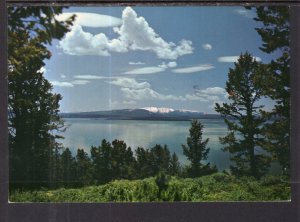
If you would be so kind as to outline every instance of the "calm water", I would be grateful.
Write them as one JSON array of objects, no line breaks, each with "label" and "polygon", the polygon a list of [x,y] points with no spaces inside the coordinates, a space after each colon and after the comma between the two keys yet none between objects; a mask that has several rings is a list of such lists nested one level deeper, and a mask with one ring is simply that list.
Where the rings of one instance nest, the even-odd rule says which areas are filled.
[{"label": "calm water", "polygon": [[[65,147],[69,147],[75,155],[77,148],[82,148],[89,153],[90,148],[92,145],[97,146],[101,144],[102,138],[111,141],[115,139],[124,140],[133,150],[140,146],[140,147],[149,148],[156,144],[167,145],[171,153],[175,152],[183,164],[188,162],[183,154],[181,144],[186,144],[186,139],[189,133],[190,123],[189,121],[152,121],[130,120],[117,120],[68,118],[64,120],[69,127],[64,134],[65,138],[62,142]],[[226,135],[227,129],[223,120],[209,119],[202,119],[201,121],[204,126],[203,138],[210,138],[208,145],[210,148],[210,152],[208,157],[208,161],[214,164],[216,164],[219,170],[227,169],[229,166],[229,156],[221,150],[221,145],[219,142],[219,137]]]}]

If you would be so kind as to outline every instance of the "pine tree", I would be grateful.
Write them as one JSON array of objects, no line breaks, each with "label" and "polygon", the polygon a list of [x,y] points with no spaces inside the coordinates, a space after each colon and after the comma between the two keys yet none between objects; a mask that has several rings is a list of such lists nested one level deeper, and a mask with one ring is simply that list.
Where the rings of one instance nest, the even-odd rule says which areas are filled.
[{"label": "pine tree", "polygon": [[180,173],[180,167],[181,169],[180,164],[178,158],[175,152],[174,152],[171,157],[169,165],[169,171],[168,171],[170,175],[174,176],[178,176]]},{"label": "pine tree", "polygon": [[76,160],[76,172],[77,184],[80,186],[84,186],[91,185],[93,181],[92,174],[92,166],[91,161],[87,153],[82,149],[78,149],[77,151]]},{"label": "pine tree", "polygon": [[182,145],[183,151],[183,153],[191,163],[190,167],[188,171],[189,176],[194,177],[200,176],[204,174],[203,170],[205,166],[201,161],[202,161],[206,160],[210,150],[211,149],[206,147],[209,140],[208,138],[204,140],[202,139],[203,129],[204,127],[199,120],[192,120],[191,123],[191,127],[189,130],[189,137],[187,137],[187,145]]},{"label": "pine tree", "polygon": [[282,172],[285,174],[290,174],[290,8],[286,6],[271,6],[267,7],[256,7],[257,16],[255,20],[262,23],[262,27],[256,29],[259,35],[261,36],[263,43],[262,47],[260,48],[263,52],[270,53],[276,52],[276,54],[280,53],[279,57],[271,61],[268,67],[268,72],[264,73],[264,80],[256,87],[261,87],[263,90],[263,94],[276,102],[274,109],[270,112],[264,112],[265,117],[268,118],[269,122],[264,129],[264,136],[266,139],[263,144],[264,148],[273,154],[273,159],[279,162],[282,168]]},{"label": "pine tree", "polygon": [[49,182],[53,179],[51,175],[51,166],[56,165],[51,162],[58,146],[56,139],[60,137],[52,133],[58,130],[64,125],[58,114],[61,95],[52,93],[52,86],[44,77],[41,69],[44,65],[44,60],[50,58],[51,54],[44,45],[50,44],[53,38],[61,38],[68,29],[75,17],[70,18],[67,22],[58,22],[54,17],[62,12],[62,7],[8,7],[8,80],[9,96],[8,100],[9,110],[9,119],[10,183],[11,188],[15,187],[26,188],[31,188],[43,186],[48,186]]},{"label": "pine tree", "polygon": [[226,90],[229,96],[230,103],[216,104],[215,110],[224,116],[229,132],[227,136],[220,138],[220,142],[225,145],[224,150],[229,152],[232,155],[231,158],[235,163],[231,168],[232,173],[236,175],[245,175],[258,177],[264,174],[268,166],[268,157],[262,154],[263,151],[259,145],[263,139],[261,135],[261,129],[266,120],[260,115],[260,111],[263,107],[263,105],[258,105],[258,102],[263,94],[261,89],[255,86],[255,82],[261,82],[262,73],[265,71],[264,66],[255,60],[248,52],[240,56],[237,62],[234,69],[230,68],[228,75],[228,79],[226,83]]},{"label": "pine tree", "polygon": [[151,169],[150,151],[141,147],[138,147],[135,151],[136,162],[135,163],[135,170],[136,178],[143,179],[141,178],[146,178],[152,176]]},{"label": "pine tree", "polygon": [[123,141],[118,140],[114,140],[112,143],[112,170],[113,178],[116,179],[129,179],[133,177],[131,168],[132,169],[133,168],[135,159],[134,160],[133,153],[130,147],[127,147],[126,143]]},{"label": "pine tree", "polygon": [[61,161],[61,175],[62,181],[64,186],[67,187],[73,186],[74,182],[75,180],[76,182],[76,166],[75,159],[72,155],[71,150],[70,152],[69,148],[65,148],[67,149],[64,149],[60,157]]},{"label": "pine tree", "polygon": [[166,145],[165,144],[163,148],[161,145],[157,144],[155,146],[150,149],[150,156],[149,154],[150,161],[149,159],[150,164],[150,168],[151,176],[155,176],[156,175],[160,172],[162,171],[166,173],[168,171],[170,159],[170,153]]}]

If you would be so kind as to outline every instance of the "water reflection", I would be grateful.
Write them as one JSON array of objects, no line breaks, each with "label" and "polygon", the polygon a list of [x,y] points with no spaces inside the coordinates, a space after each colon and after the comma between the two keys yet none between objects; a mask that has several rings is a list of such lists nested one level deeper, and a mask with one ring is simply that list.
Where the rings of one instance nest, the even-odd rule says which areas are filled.
[{"label": "water reflection", "polygon": [[[185,164],[187,162],[186,158],[183,154],[181,144],[186,144],[186,139],[189,133],[190,123],[189,121],[151,121],[129,120],[115,120],[93,119],[66,119],[66,124],[70,125],[66,132],[64,134],[65,138],[62,142],[65,147],[69,147],[75,155],[77,148],[82,148],[86,151],[89,152],[91,146],[99,146],[103,138],[109,141],[116,139],[123,140],[134,150],[138,147],[150,148],[156,144],[166,144],[171,152],[175,152],[178,156],[180,161]],[[208,145],[211,150],[209,154],[208,161],[214,164],[216,164],[220,171],[229,167],[229,159],[228,154],[221,151],[221,145],[219,142],[219,137],[225,135],[227,131],[226,125],[224,124],[223,120],[208,120],[200,120],[204,126],[203,138],[210,138]]]}]

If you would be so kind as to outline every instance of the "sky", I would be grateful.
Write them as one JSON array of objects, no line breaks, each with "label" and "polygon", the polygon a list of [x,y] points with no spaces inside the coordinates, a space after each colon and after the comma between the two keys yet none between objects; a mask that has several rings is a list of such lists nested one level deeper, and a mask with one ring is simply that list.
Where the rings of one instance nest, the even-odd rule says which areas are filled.
[{"label": "sky", "polygon": [[[78,16],[70,31],[60,40],[54,40],[49,49],[52,53],[51,59],[46,61],[43,70],[47,79],[54,85],[53,91],[62,94],[63,98],[60,104],[60,112],[75,112],[105,110],[150,107],[163,107],[201,111],[207,113],[214,113],[214,103],[228,102],[225,87],[229,68],[233,68],[236,60],[241,53],[250,52],[258,61],[267,62],[274,58],[258,49],[262,44],[261,38],[254,29],[262,24],[253,20],[255,12],[239,7],[225,6],[221,7],[213,6],[155,7],[70,7],[56,19],[63,20],[74,14]],[[261,102],[269,109],[273,104],[264,98]]]}]

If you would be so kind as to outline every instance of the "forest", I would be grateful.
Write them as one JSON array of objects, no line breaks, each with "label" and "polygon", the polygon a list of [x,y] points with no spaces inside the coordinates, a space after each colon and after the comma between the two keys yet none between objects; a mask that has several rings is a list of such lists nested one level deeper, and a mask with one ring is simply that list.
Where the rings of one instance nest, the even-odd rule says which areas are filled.
[{"label": "forest", "polygon": [[[215,103],[215,111],[223,116],[228,129],[228,134],[220,139],[224,152],[229,152],[231,162],[230,171],[218,172],[217,167],[206,161],[210,150],[207,145],[210,138],[202,138],[204,125],[198,120],[192,120],[186,142],[182,146],[182,150],[188,161],[187,165],[180,164],[177,155],[171,152],[167,146],[159,144],[152,147],[139,147],[133,151],[124,141],[116,139],[111,142],[103,139],[99,146],[92,146],[89,153],[82,149],[78,148],[76,155],[72,155],[70,149],[61,145],[58,141],[64,138],[59,134],[67,129],[60,114],[59,102],[63,99],[61,95],[53,92],[53,86],[44,76],[42,68],[46,59],[51,59],[51,53],[46,46],[56,39],[61,39],[77,19],[73,16],[64,21],[58,21],[55,16],[62,13],[63,7],[42,6],[38,7],[8,7],[8,85],[9,89],[8,102],[9,138],[9,179],[10,199],[17,202],[28,201],[48,202],[79,201],[85,202],[118,201],[193,201],[238,200],[285,200],[290,199],[290,104],[290,39],[289,7],[263,6],[257,7],[255,21],[261,25],[256,30],[263,42],[260,49],[267,54],[280,52],[279,56],[267,64],[255,60],[254,56],[247,52],[242,53],[233,68],[229,69],[225,88],[228,95],[228,103]],[[263,97],[271,99],[275,104],[271,111],[265,111],[259,101]],[[272,161],[278,163],[281,168],[281,174],[271,176],[269,172]]]}]

